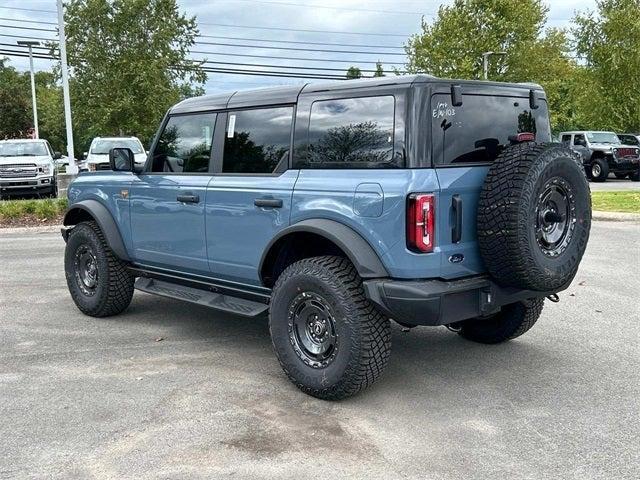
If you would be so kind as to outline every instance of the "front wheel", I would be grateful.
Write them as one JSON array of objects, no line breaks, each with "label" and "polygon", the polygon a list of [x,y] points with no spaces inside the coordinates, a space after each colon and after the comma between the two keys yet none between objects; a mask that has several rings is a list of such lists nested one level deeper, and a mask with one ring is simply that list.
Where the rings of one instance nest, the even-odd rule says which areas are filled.
[{"label": "front wheel", "polygon": [[601,158],[596,158],[592,163],[590,167],[591,171],[591,179],[595,182],[605,182],[608,177],[609,172],[609,168],[608,164],[606,160]]},{"label": "front wheel", "polygon": [[459,335],[469,340],[480,343],[489,344],[499,343],[519,337],[531,329],[538,319],[541,314],[544,302],[544,298],[534,298],[504,306],[499,312],[487,318],[477,318],[464,321],[457,324]]},{"label": "front wheel", "polygon": [[640,169],[637,170],[629,175],[630,180],[636,182],[640,181]]},{"label": "front wheel", "polygon": [[132,299],[134,287],[134,278],[127,269],[125,264],[115,256],[109,247],[99,226],[94,222],[82,222],[72,229],[68,238],[65,253],[65,275],[70,293],[76,305],[84,314],[96,317],[104,317],[118,314],[127,308]]},{"label": "front wheel", "polygon": [[348,259],[335,256],[320,256],[301,260],[289,266],[278,279],[274,288],[269,310],[269,326],[273,345],[280,364],[291,381],[304,392],[321,399],[336,400],[351,396],[373,383],[383,371],[388,361],[391,341],[390,321],[385,317],[365,298],[361,278]]}]

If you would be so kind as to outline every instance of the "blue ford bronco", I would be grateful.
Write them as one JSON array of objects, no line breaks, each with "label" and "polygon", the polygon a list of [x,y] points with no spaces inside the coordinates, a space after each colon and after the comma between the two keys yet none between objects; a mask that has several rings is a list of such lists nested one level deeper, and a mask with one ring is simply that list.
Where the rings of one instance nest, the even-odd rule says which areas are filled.
[{"label": "blue ford bronco", "polygon": [[419,75],[246,91],[186,99],[167,111],[143,167],[137,166],[132,151],[120,147],[110,152],[111,170],[80,174],[68,189],[69,207],[64,219],[65,273],[72,299],[83,313],[100,318],[125,311],[135,289],[244,316],[268,315],[272,345],[286,375],[304,392],[323,399],[340,399],[354,394],[376,381],[388,362],[391,343],[390,319],[406,327],[443,325],[471,342],[496,343],[516,338],[531,328],[540,316],[545,298],[554,299],[574,278],[589,237],[591,218],[590,193],[584,170],[569,149],[552,142],[545,92],[538,85],[449,80]]}]

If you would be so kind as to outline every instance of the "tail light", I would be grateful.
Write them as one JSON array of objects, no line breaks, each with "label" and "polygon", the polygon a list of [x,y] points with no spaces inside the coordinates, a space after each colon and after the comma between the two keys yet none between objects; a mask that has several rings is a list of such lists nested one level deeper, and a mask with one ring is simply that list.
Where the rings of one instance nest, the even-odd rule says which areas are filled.
[{"label": "tail light", "polygon": [[414,193],[408,196],[407,213],[407,245],[409,249],[418,252],[432,252],[434,247],[435,211],[435,198],[433,194]]}]

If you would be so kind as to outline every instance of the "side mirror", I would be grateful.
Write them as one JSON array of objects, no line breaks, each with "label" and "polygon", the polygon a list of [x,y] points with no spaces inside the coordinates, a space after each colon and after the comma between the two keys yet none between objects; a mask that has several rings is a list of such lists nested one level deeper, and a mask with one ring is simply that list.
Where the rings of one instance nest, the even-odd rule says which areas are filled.
[{"label": "side mirror", "polygon": [[85,160],[87,158],[88,154],[88,152],[83,152],[80,158],[80,160]]},{"label": "side mirror", "polygon": [[133,171],[135,166],[134,155],[131,149],[127,148],[112,148],[109,153],[109,162],[111,170],[116,171]]},{"label": "side mirror", "polygon": [[54,152],[53,158],[54,160],[58,160],[62,158],[62,156],[61,152]]}]

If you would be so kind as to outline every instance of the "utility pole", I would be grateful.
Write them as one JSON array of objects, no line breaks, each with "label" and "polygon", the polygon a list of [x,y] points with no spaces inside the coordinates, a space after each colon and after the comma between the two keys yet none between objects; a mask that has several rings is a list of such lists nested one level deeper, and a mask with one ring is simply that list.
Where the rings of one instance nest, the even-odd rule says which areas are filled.
[{"label": "utility pole", "polygon": [[498,52],[488,51],[489,52],[485,52],[482,54],[483,68],[483,76],[484,80],[488,80],[488,66],[489,57],[492,55],[505,55],[508,53],[503,51]]},{"label": "utility pole", "polygon": [[74,151],[72,126],[71,109],[69,88],[65,30],[63,4],[62,0],[57,0],[58,25],[59,41],[59,47],[61,63],[61,73],[62,81],[66,131],[67,143],[67,155],[69,159],[68,173],[78,173],[78,167],[75,162]]},{"label": "utility pole", "polygon": [[36,94],[35,83],[34,71],[33,56],[33,46],[37,46],[41,43],[38,41],[18,41],[17,44],[21,46],[25,46],[28,47],[29,55],[31,84],[32,102],[33,118],[34,122],[35,138],[38,139],[39,137],[39,132],[37,110]]}]

